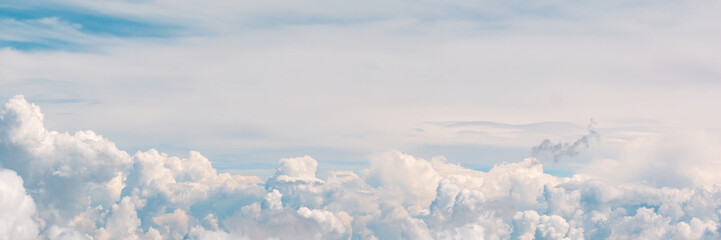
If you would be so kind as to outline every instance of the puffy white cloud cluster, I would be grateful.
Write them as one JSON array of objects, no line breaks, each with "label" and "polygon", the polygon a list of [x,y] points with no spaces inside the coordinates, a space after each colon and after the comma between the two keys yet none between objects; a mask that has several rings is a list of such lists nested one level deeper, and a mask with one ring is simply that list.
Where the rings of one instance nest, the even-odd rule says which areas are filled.
[{"label": "puffy white cloud cluster", "polygon": [[258,178],[216,172],[208,159],[193,151],[188,158],[171,157],[153,150],[130,155],[120,150],[111,142],[87,130],[71,134],[46,130],[43,125],[43,116],[39,109],[19,96],[8,101],[0,114],[0,201],[0,239],[358,239],[718,239],[721,213],[721,185],[697,182],[679,187],[671,187],[627,181],[619,183],[580,174],[565,178],[544,174],[541,162],[532,158],[518,162],[501,164],[486,172],[467,169],[438,158],[428,161],[395,151],[388,152],[371,160],[371,167],[361,172],[342,171],[333,172],[323,180],[316,176],[317,161],[308,156],[282,159],[274,175],[265,182]]},{"label": "puffy white cloud cluster", "polygon": [[33,217],[36,213],[36,207],[32,198],[26,194],[22,180],[15,172],[8,170],[0,170],[0,239],[28,239],[38,235],[38,226]]}]

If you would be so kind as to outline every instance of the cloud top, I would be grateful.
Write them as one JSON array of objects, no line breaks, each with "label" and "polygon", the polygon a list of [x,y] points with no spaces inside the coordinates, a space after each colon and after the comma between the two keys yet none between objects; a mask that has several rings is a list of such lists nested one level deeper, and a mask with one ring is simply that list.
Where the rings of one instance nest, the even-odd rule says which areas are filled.
[{"label": "cloud top", "polygon": [[372,158],[369,169],[358,172],[343,171],[331,172],[325,180],[316,177],[318,162],[309,156],[281,159],[274,175],[265,182],[256,177],[218,173],[209,160],[197,152],[190,152],[187,158],[170,156],[152,149],[131,155],[119,149],[110,141],[90,131],[68,134],[45,129],[40,109],[17,95],[6,103],[0,114],[0,206],[0,239],[211,239],[537,239],[719,239],[721,187],[710,180],[682,186],[655,185],[636,181],[610,182],[601,178],[578,174],[571,177],[557,177],[544,173],[542,162],[534,158],[497,165],[488,172],[471,170],[439,158],[426,160],[396,151],[390,151]]}]

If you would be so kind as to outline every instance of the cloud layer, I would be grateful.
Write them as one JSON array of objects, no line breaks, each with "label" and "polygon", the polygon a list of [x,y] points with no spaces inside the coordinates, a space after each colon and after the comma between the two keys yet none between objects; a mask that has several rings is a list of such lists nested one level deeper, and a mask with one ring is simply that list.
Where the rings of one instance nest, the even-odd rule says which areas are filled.
[{"label": "cloud layer", "polygon": [[[72,134],[46,130],[40,109],[18,95],[6,103],[0,115],[0,239],[215,239],[699,239],[718,239],[721,213],[721,188],[710,178],[694,178],[699,180],[677,186],[660,183],[650,184],[637,181],[609,182],[602,178],[579,174],[566,178],[544,174],[542,162],[532,158],[497,165],[488,172],[467,169],[440,158],[426,160],[391,150],[372,159],[369,168],[359,172],[335,171],[323,180],[315,174],[319,163],[310,156],[281,159],[274,175],[265,181],[256,177],[218,173],[209,160],[197,152],[190,152],[187,158],[172,157],[152,149],[131,155],[117,148],[114,143],[90,131],[80,131]],[[712,166],[713,161],[697,161],[695,167]]]},{"label": "cloud layer", "polygon": [[[117,142],[122,149],[132,153],[154,147],[175,156],[198,149],[222,168],[240,168],[230,162],[236,159],[267,163],[284,157],[308,154],[317,159],[360,163],[365,154],[394,148],[420,155],[415,149],[427,145],[520,148],[524,154],[529,146],[547,138],[554,143],[568,141],[576,132],[529,135],[525,124],[558,121],[577,123],[593,118],[604,124],[597,131],[620,126],[608,124],[619,118],[653,119],[668,125],[715,129],[720,121],[721,85],[717,84],[721,73],[718,43],[721,36],[721,3],[710,0],[676,2],[640,0],[630,4],[626,1],[583,2],[559,0],[525,3],[498,0],[437,2],[398,0],[393,3],[358,1],[317,1],[313,4],[298,4],[292,1],[216,1],[212,3],[174,0],[122,1],[70,1],[5,0],[0,8],[0,97],[8,99],[19,92],[43,107],[53,129],[72,132],[90,128]],[[434,128],[423,123],[443,121],[477,121],[481,120],[516,125]],[[453,160],[487,169],[494,161],[462,160],[444,150],[428,153],[453,156]],[[331,168],[332,163],[324,163],[318,169]],[[300,116],[289,122],[285,116]]]}]

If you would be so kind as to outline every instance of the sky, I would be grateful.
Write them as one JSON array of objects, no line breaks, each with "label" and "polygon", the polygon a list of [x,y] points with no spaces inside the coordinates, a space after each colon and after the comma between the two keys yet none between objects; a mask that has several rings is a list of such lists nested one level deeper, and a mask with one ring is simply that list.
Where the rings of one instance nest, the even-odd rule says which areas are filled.
[{"label": "sky", "polygon": [[721,19],[721,2],[708,0],[688,1],[443,1],[290,1],[50,0],[12,0],[0,2],[0,154],[0,239],[239,239],[286,239],[296,237],[323,239],[658,239],[716,239],[719,235],[721,167]]}]

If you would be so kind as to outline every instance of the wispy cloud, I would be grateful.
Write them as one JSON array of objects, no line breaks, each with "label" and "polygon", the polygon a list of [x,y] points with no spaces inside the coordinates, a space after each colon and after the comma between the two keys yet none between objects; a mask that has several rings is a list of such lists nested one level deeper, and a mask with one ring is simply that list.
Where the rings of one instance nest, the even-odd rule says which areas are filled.
[{"label": "wispy cloud", "polygon": [[554,163],[558,163],[559,159],[566,157],[574,157],[579,154],[580,148],[585,147],[589,147],[589,143],[593,140],[599,140],[600,136],[593,128],[595,123],[592,119],[587,128],[589,133],[571,142],[561,142],[554,144],[548,139],[544,139],[538,146],[534,146],[531,150],[534,157],[541,158],[548,158],[553,159]]}]

